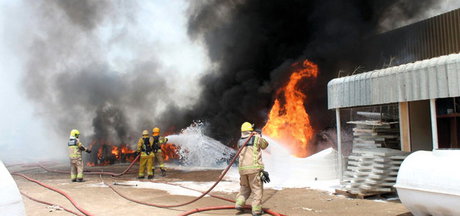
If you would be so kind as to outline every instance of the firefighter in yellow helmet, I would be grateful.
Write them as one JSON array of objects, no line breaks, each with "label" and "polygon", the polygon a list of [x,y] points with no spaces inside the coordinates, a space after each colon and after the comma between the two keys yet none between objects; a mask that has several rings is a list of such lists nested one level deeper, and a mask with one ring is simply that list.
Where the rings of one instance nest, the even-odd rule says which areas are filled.
[{"label": "firefighter in yellow helmet", "polygon": [[[263,213],[261,204],[263,193],[263,182],[269,182],[268,173],[264,171],[264,166],[262,160],[262,154],[261,150],[268,148],[268,142],[258,132],[254,132],[253,125],[248,122],[244,122],[241,127],[241,137],[237,144],[239,148],[247,141],[246,145],[242,150],[239,156],[240,191],[237,195],[235,207],[238,211],[242,211],[243,207],[251,193],[253,194],[252,209],[252,215],[262,215]],[[248,137],[252,134],[254,135],[247,142]]]},{"label": "firefighter in yellow helmet", "polygon": [[140,164],[139,168],[138,177],[139,179],[143,179],[145,175],[145,171],[147,168],[147,175],[148,179],[152,179],[153,177],[152,164],[153,166],[153,156],[154,158],[152,142],[150,141],[149,134],[148,130],[144,130],[141,138],[139,138],[137,145],[137,153],[140,153]]},{"label": "firefighter in yellow helmet", "polygon": [[[158,162],[158,165],[160,169],[161,173],[161,176],[165,176],[166,174],[165,166],[164,163],[163,158],[163,154],[161,149],[161,145],[167,143],[168,139],[164,137],[160,136],[160,129],[157,127],[156,127],[152,129],[152,137],[150,137],[151,141],[153,145],[153,150],[154,154],[153,165],[155,162],[155,158]],[[155,167],[153,167],[153,171],[151,172],[154,172]]]},{"label": "firefighter in yellow helmet", "polygon": [[91,150],[85,147],[80,141],[79,137],[80,133],[77,129],[72,129],[74,130],[71,130],[69,139],[68,144],[68,149],[70,161],[71,171],[71,181],[74,182],[76,181],[81,182],[83,181],[83,171],[82,150],[90,154]]}]

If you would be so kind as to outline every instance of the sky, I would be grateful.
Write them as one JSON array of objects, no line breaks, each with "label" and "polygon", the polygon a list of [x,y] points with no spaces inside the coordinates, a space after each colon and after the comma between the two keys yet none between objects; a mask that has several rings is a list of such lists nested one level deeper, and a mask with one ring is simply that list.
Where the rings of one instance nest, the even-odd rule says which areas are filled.
[{"label": "sky", "polygon": [[[48,115],[47,108],[39,108],[27,98],[22,83],[25,73],[26,56],[33,37],[44,33],[37,30],[37,19],[33,18],[34,11],[28,5],[28,1],[0,0],[0,97],[3,101],[0,107],[0,129],[3,133],[0,137],[0,160],[9,161],[20,161],[32,159],[63,159],[67,157],[67,149],[65,144],[68,138],[68,134],[55,134],[49,129],[50,123],[41,115]],[[141,32],[130,32],[132,39],[138,34],[143,34],[149,41],[150,49],[154,52],[162,53],[156,59],[161,66],[160,74],[175,90],[183,105],[185,106],[194,102],[194,98],[200,90],[198,83],[200,76],[206,71],[210,64],[202,45],[189,39],[187,32],[186,1],[155,1],[143,2],[142,7],[136,14],[134,18],[146,22],[138,22],[137,30]],[[116,73],[124,73],[136,56],[132,52],[133,41],[111,42],[114,32],[120,32],[121,26],[109,22],[95,32],[103,43],[104,48],[108,49],[106,57],[107,61]],[[43,80],[34,80],[34,82],[43,82]],[[62,146],[55,145],[62,142]],[[143,44],[137,44],[142,48]]]}]

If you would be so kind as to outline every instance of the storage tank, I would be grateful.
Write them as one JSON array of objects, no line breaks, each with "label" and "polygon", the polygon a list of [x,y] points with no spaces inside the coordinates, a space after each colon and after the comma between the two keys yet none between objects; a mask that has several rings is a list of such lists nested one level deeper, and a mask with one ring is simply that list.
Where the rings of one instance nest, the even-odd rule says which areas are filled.
[{"label": "storage tank", "polygon": [[447,150],[422,151],[418,151],[411,154],[403,161],[399,170],[395,186],[402,204],[408,208],[415,216],[426,216],[430,215],[441,216],[449,216],[460,215],[460,150]]},{"label": "storage tank", "polygon": [[20,194],[16,184],[9,172],[6,168],[0,159],[0,215],[17,216],[26,216],[24,205]]}]

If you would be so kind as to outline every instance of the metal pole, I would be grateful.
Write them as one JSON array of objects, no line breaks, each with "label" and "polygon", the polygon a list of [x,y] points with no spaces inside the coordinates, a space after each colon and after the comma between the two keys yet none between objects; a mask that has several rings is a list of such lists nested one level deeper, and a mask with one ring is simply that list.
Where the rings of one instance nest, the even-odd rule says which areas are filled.
[{"label": "metal pole", "polygon": [[338,108],[337,107],[336,111],[337,137],[337,142],[338,160],[339,174],[340,182],[344,181],[343,180],[343,166],[342,147],[341,136],[340,113],[340,109]]},{"label": "metal pole", "polygon": [[433,150],[438,149],[439,147],[438,141],[437,124],[436,106],[435,99],[430,99],[430,103],[431,119],[432,136],[433,144]]}]

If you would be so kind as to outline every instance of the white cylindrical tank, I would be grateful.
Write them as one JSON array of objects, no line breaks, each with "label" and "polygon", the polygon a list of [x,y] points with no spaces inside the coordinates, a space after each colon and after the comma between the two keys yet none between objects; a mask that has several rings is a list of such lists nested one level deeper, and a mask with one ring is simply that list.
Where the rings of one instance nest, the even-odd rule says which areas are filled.
[{"label": "white cylindrical tank", "polygon": [[14,180],[0,159],[0,215],[22,216],[26,215],[24,206],[21,195]]},{"label": "white cylindrical tank", "polygon": [[405,159],[401,165],[398,173],[396,185],[394,186],[397,190],[401,202],[416,216],[426,216],[430,215],[441,216],[449,216],[460,215],[460,150],[434,150],[433,152],[429,151],[418,151],[411,154]]}]

